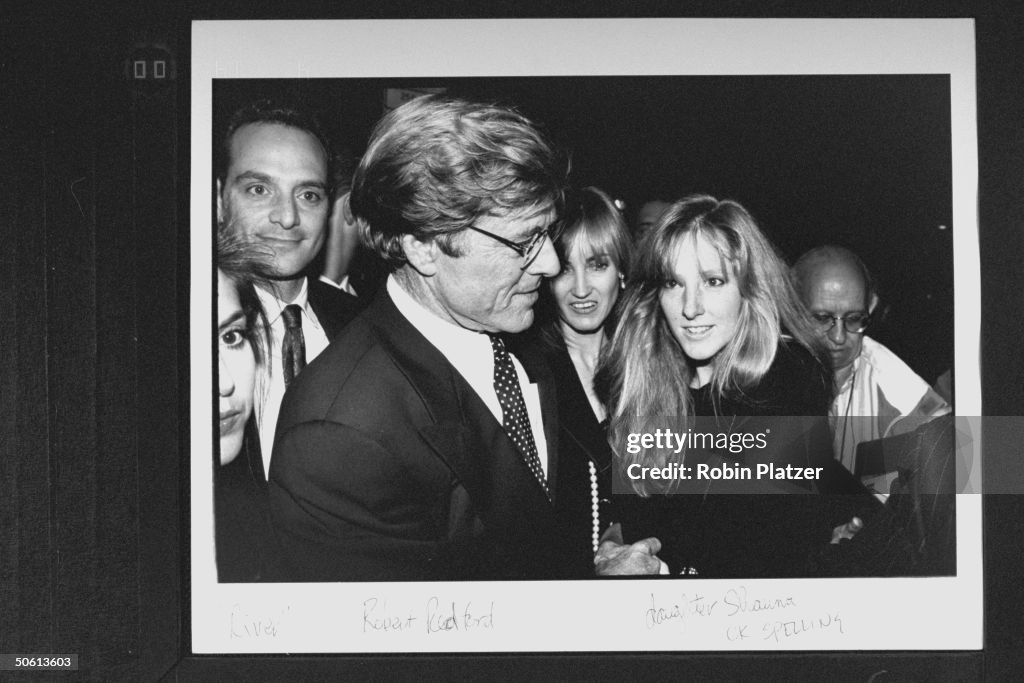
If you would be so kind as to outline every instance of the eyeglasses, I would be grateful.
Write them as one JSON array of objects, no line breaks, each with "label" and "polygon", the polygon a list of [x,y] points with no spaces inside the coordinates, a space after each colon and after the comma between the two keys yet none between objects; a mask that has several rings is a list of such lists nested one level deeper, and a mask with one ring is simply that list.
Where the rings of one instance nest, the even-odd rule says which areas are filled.
[{"label": "eyeglasses", "polygon": [[510,248],[522,257],[523,261],[520,267],[524,270],[536,259],[542,250],[545,238],[549,238],[554,242],[560,235],[562,231],[562,223],[559,221],[544,229],[540,230],[527,239],[520,242],[515,242],[488,231],[484,230],[472,225],[468,226],[469,229],[487,236]]},{"label": "eyeglasses", "polygon": [[823,333],[830,331],[837,323],[841,322],[847,333],[856,334],[863,333],[867,328],[870,321],[870,314],[860,313],[853,313],[842,316],[837,316],[826,313],[813,313],[812,318],[819,331]]}]

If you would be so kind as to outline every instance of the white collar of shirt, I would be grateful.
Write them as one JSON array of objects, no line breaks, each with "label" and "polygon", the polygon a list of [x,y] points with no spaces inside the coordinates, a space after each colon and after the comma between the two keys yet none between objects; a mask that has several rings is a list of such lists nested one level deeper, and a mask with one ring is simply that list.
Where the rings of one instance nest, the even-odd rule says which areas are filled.
[{"label": "white collar of shirt", "polygon": [[[480,397],[500,425],[503,419],[501,407],[493,384],[494,366],[494,355],[490,339],[487,334],[466,329],[439,317],[414,299],[410,294],[403,289],[392,274],[386,282],[387,291],[399,312],[433,345],[438,349]],[[543,469],[547,473],[547,451],[538,391],[536,386],[530,383],[525,371],[518,359],[512,356],[519,380]]]},{"label": "white collar of shirt", "polygon": [[[489,337],[485,334],[467,329],[442,319],[418,302],[400,286],[392,275],[387,281],[387,291],[398,309],[427,340],[439,350],[482,397],[501,422],[501,410],[495,394],[494,400],[495,412],[488,400],[488,395],[493,393],[493,353]],[[480,392],[477,379],[485,381],[490,391]]]},{"label": "white collar of shirt", "polygon": [[351,283],[349,275],[345,274],[339,281],[335,281],[324,275],[320,276],[319,281],[327,285],[356,297],[358,297],[358,295]]},{"label": "white collar of shirt", "polygon": [[277,326],[284,308],[288,305],[298,305],[303,311],[305,320],[303,324],[307,321],[313,324],[315,328],[319,330],[321,326],[309,303],[308,294],[308,278],[303,277],[300,291],[292,302],[282,302],[276,295],[260,287],[255,288],[261,304],[267,316],[267,320],[271,327]]}]

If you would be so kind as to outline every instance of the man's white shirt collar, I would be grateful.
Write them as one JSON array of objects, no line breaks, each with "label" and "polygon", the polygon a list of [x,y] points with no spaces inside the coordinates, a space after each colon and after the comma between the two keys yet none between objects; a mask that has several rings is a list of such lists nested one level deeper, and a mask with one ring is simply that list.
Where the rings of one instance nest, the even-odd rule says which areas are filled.
[{"label": "man's white shirt collar", "polygon": [[283,302],[272,292],[259,287],[255,288],[261,304],[267,316],[267,323],[273,327],[279,320],[285,306],[294,304],[299,306],[305,313],[303,325],[308,322],[314,325],[318,330],[322,326],[311,309],[308,297],[308,278],[303,277],[300,291],[294,300],[290,302]]},{"label": "man's white shirt collar", "polygon": [[[494,367],[494,354],[489,336],[485,333],[469,330],[439,317],[414,299],[409,293],[405,291],[392,274],[386,282],[387,291],[399,312],[433,345],[438,349],[466,381],[485,404],[500,425],[503,421],[501,405],[493,385]],[[512,356],[526,405],[538,452],[545,474],[548,470],[547,449],[538,389],[530,381],[519,360]]]},{"label": "man's white shirt collar", "polygon": [[390,276],[385,287],[399,311],[465,376],[464,367],[475,373],[481,371],[493,375],[493,353],[489,337],[485,333],[469,330],[439,317],[421,304],[402,288],[394,277]]}]

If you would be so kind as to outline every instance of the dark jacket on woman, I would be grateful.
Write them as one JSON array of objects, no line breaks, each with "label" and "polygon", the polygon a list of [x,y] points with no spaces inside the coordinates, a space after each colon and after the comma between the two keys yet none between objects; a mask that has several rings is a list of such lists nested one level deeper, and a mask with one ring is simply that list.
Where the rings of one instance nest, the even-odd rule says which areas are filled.
[{"label": "dark jacket on woman", "polygon": [[853,511],[871,503],[863,496],[819,495],[848,486],[834,466],[827,415],[831,387],[828,371],[808,351],[794,343],[780,343],[772,366],[757,385],[740,394],[713,397],[710,385],[693,391],[695,432],[763,434],[766,447],[745,448],[740,452],[721,449],[688,453],[686,463],[695,475],[698,462],[734,471],[745,468],[756,474],[758,463],[776,467],[821,468],[821,476],[810,479],[770,479],[764,476],[747,481],[712,479],[687,481],[675,495],[626,496],[620,505],[626,542],[654,535],[664,544],[659,555],[669,566],[673,576],[681,573],[710,578],[783,578],[809,575],[811,551],[829,542],[833,527],[849,520]]},{"label": "dark jacket on woman", "polygon": [[555,498],[556,510],[564,531],[564,542],[569,546],[567,550],[579,565],[584,575],[593,574],[593,498],[591,489],[589,464],[593,462],[598,484],[599,516],[599,529],[602,533],[615,520],[611,500],[611,481],[612,453],[607,441],[607,424],[597,421],[583,385],[563,341],[540,338],[529,342],[543,354],[551,370],[556,388],[559,428],[560,475]]}]

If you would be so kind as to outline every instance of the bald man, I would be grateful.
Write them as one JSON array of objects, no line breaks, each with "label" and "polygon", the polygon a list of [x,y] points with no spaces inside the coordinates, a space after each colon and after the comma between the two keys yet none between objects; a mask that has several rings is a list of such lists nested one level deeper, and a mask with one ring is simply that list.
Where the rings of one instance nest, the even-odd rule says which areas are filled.
[{"label": "bald man", "polygon": [[[855,471],[858,444],[911,431],[933,417],[949,414],[952,409],[934,390],[894,353],[864,333],[878,302],[869,271],[857,255],[843,247],[825,246],[813,249],[802,255],[793,268],[794,283],[822,339],[830,352],[834,371],[835,398],[830,409],[830,421],[833,427],[835,456],[851,472]],[[888,493],[888,477],[864,482],[882,493]]]}]

